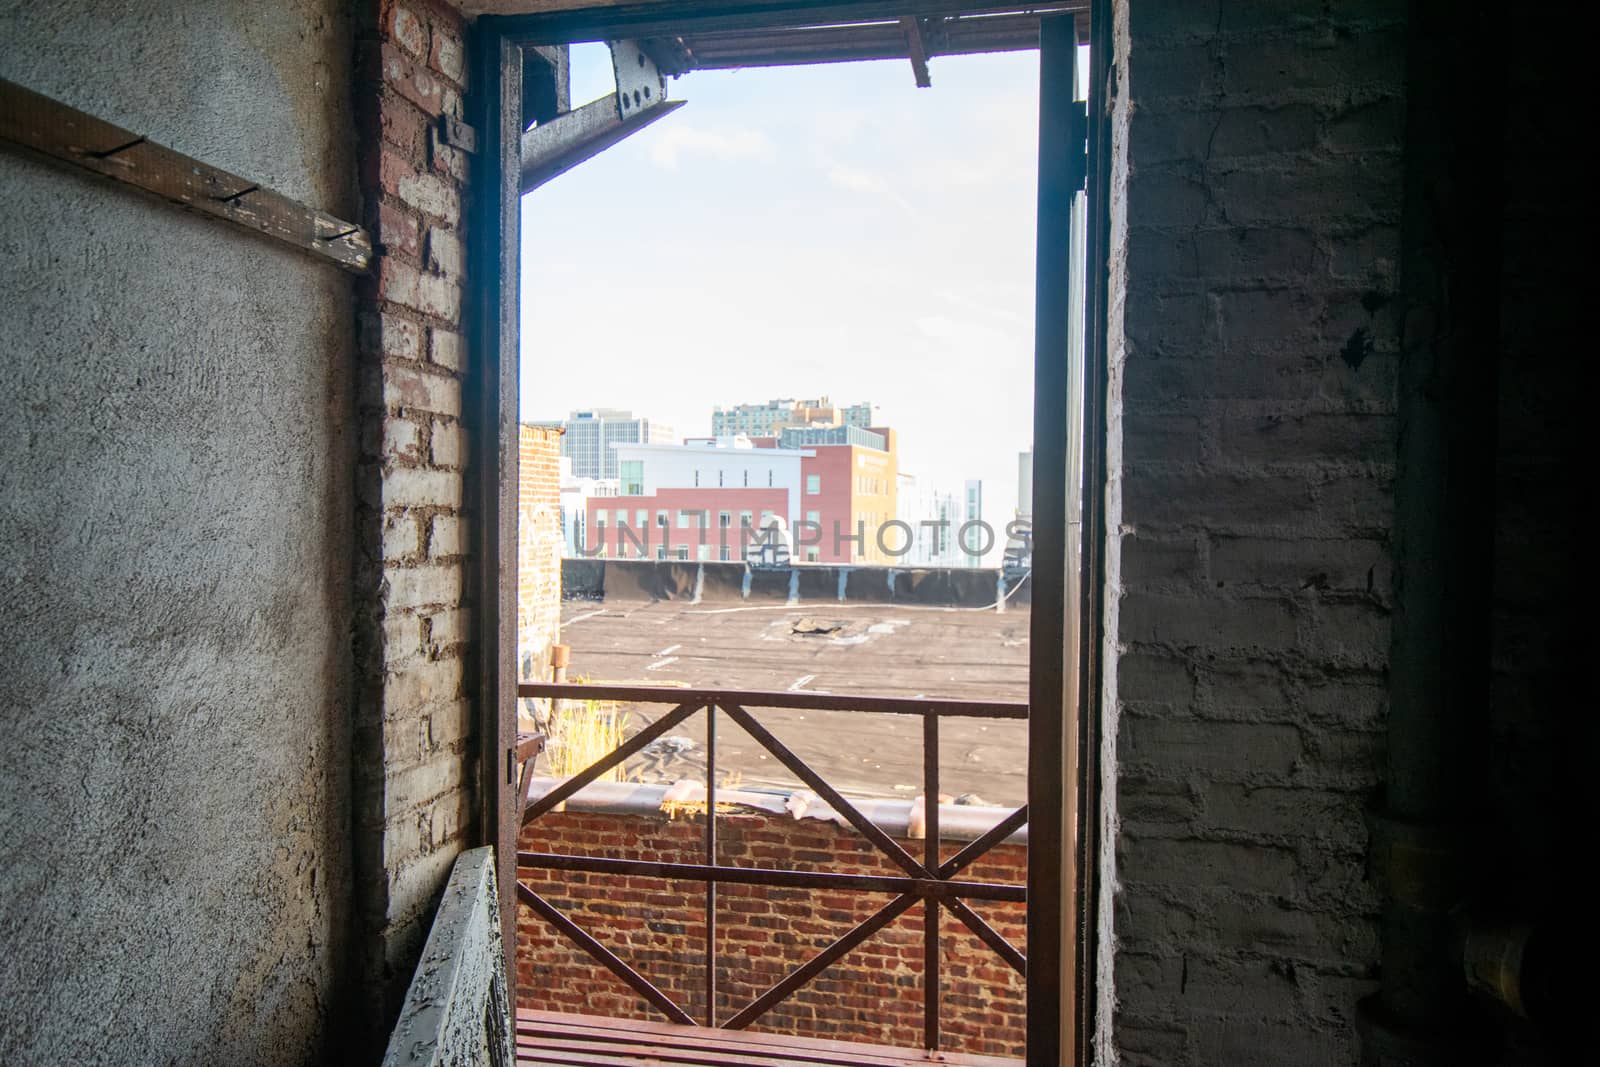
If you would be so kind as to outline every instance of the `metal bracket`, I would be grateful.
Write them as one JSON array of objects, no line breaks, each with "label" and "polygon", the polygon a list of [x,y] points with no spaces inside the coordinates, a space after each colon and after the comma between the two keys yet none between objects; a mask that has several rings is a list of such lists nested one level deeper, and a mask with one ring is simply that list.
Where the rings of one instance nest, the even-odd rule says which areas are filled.
[{"label": "metal bracket", "polygon": [[468,154],[475,154],[477,150],[476,130],[466,123],[449,115],[440,115],[437,126],[439,143],[455,148]]},{"label": "metal bracket", "polygon": [[666,80],[644,48],[636,41],[607,41],[611,53],[617,91],[618,117],[626,119],[641,111],[660,104],[667,99]]},{"label": "metal bracket", "polygon": [[907,52],[914,74],[915,84],[920,88],[932,87],[928,63],[929,55],[923,32],[923,21],[916,17],[908,16],[901,19],[901,25],[906,38]]},{"label": "metal bracket", "polygon": [[666,79],[637,41],[610,42],[618,91],[528,129],[522,136],[520,192],[526,193],[684,105],[682,101],[667,101]]}]

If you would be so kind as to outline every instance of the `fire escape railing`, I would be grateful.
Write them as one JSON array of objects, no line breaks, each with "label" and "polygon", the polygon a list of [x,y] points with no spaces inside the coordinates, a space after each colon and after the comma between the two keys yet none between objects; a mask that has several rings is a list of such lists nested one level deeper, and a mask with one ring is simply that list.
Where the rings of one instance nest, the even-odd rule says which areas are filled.
[{"label": "fire escape railing", "polygon": [[[742,1030],[917,903],[924,903],[924,1046],[932,1051],[939,1047],[939,915],[946,909],[1018,972],[1025,973],[1026,956],[965,903],[967,899],[1026,902],[1026,886],[961,880],[953,877],[1027,824],[1025,804],[947,859],[941,858],[939,818],[939,721],[947,717],[1027,719],[1025,704],[917,698],[911,699],[810,693],[536,683],[519,685],[519,697],[675,705],[671,710],[597,761],[536,799],[527,797],[533,775],[523,773],[524,828],[703,709],[707,711],[706,817],[703,864],[657,862],[538,852],[517,852],[518,868],[641,876],[706,883],[706,1012],[703,1025]],[[722,711],[900,868],[902,875],[868,875],[727,866],[717,863],[716,812],[716,710]],[[920,861],[842,795],[760,723],[748,707],[919,715],[923,722],[924,850]],[[897,894],[893,899],[723,1022],[716,1017],[716,885],[720,883]],[[516,891],[521,901],[674,1022],[693,1025],[697,1021],[667,995],[520,879]]]}]

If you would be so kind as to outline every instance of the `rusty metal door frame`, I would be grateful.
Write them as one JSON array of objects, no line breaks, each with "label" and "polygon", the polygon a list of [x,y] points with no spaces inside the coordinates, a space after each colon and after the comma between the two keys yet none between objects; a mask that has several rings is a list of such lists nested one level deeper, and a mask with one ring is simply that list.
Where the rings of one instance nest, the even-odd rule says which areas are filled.
[{"label": "rusty metal door frame", "polygon": [[[1109,0],[1092,0],[1089,122],[1075,94],[1078,36],[1070,14],[1046,20],[1041,47],[1041,156],[1039,326],[1054,332],[1036,340],[1035,525],[1047,514],[1061,534],[1041,576],[1036,535],[1033,628],[1037,638],[1030,660],[1030,858],[1029,886],[1028,1065],[1088,1064],[1096,1019],[1095,968],[1100,837],[1100,662],[1103,627],[1106,350],[1104,325],[1109,231],[1109,128],[1103,96],[1108,70]],[[516,742],[517,337],[522,50],[538,46],[813,23],[844,22],[1017,7],[991,0],[781,0],[775,3],[722,0],[691,4],[663,2],[511,16],[481,16],[473,26],[471,111],[480,139],[472,176],[471,351],[477,457],[476,588],[483,737],[495,739],[481,746],[484,839],[496,845],[502,916],[514,930],[518,801],[513,785]],[[1069,382],[1066,351],[1073,197],[1056,193],[1069,186],[1088,186],[1086,342],[1077,385]],[[1076,389],[1082,403],[1082,500],[1069,501],[1067,412],[1060,401]],[[507,937],[507,970],[515,999],[515,937]],[[1059,170],[1085,137],[1089,158]],[[1068,513],[1081,507],[1081,522],[1070,530]],[[1059,655],[1039,656],[1040,647],[1059,649]],[[1056,170],[1045,170],[1053,146]]]},{"label": "rusty metal door frame", "polygon": [[467,479],[466,493],[473,540],[467,588],[473,591],[477,668],[473,676],[479,701],[477,760],[480,785],[477,812],[481,844],[493,845],[502,929],[513,932],[503,939],[508,993],[515,1004],[515,843],[519,808],[514,783],[517,741],[517,500],[519,481],[519,363],[520,137],[522,130],[522,48],[481,19],[469,36],[471,82],[468,99],[477,142],[468,191],[468,284],[464,295],[469,353],[465,413],[477,475]]}]

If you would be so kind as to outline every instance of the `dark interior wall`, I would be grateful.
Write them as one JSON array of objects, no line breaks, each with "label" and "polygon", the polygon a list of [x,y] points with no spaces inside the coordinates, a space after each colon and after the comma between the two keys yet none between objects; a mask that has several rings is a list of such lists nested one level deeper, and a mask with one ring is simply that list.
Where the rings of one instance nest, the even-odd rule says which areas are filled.
[{"label": "dark interior wall", "polygon": [[[1114,1044],[1123,1064],[1241,1064],[1394,1062],[1535,1064],[1581,1062],[1559,1045],[1579,1024],[1592,945],[1580,845],[1593,837],[1593,714],[1584,616],[1582,426],[1590,401],[1576,371],[1589,248],[1569,227],[1583,212],[1571,150],[1582,66],[1559,27],[1464,4],[1224,3],[1212,6],[1133,1],[1120,63],[1131,97],[1126,259],[1113,262],[1114,294],[1124,297],[1126,348],[1113,348],[1113,400],[1120,400],[1121,580],[1117,714]],[[1533,928],[1524,992],[1537,1022],[1518,1021],[1488,996],[1466,997],[1461,934],[1499,924]],[[1451,793],[1410,825],[1449,841],[1447,878],[1413,856],[1400,891],[1378,884],[1377,816],[1428,775],[1450,782]],[[1396,699],[1397,677],[1417,674],[1390,639],[1404,617],[1428,609],[1430,590],[1401,572],[1419,554],[1444,569],[1492,532],[1493,551],[1448,574],[1446,610],[1410,633],[1409,654],[1435,664],[1438,682]],[[1443,1001],[1459,1013],[1424,1027],[1399,1014],[1395,1041],[1358,1040],[1358,1003],[1381,986],[1401,1006]],[[1477,413],[1476,372],[1492,362],[1498,394],[1471,425],[1452,415],[1443,434],[1407,400]],[[1413,46],[1419,7],[1455,30],[1436,56]],[[1400,909],[1428,913],[1433,938],[1377,918],[1407,892]],[[1437,735],[1417,737],[1415,708],[1435,704]],[[1408,449],[1408,436],[1434,433],[1439,446]],[[1541,989],[1544,962],[1571,970]],[[1477,314],[1484,292],[1499,314]]]},{"label": "dark interior wall", "polygon": [[[3,147],[0,151],[0,301],[4,307],[0,528],[8,606],[0,744],[0,985],[6,992],[0,1059],[7,1063],[299,1064],[321,1058],[346,977],[349,871],[349,621],[354,347],[353,284],[345,274],[286,248]],[[0,75],[348,219],[354,203],[348,6],[331,0],[276,3],[0,2]]]},{"label": "dark interior wall", "polygon": [[1234,0],[1209,5],[1133,0],[1113,6],[1128,27],[1115,58],[1126,155],[1125,246],[1113,246],[1112,409],[1121,416],[1108,452],[1120,494],[1120,597],[1109,625],[1119,654],[1115,669],[1114,984],[1109,1041],[1125,1066],[1355,1064],[1355,1003],[1376,986],[1378,949],[1377,897],[1367,880],[1365,813],[1383,769],[1391,590],[1397,332],[1393,307],[1399,260],[1406,55],[1403,5]]},{"label": "dark interior wall", "polygon": [[[1591,249],[1567,228],[1586,212],[1587,184],[1570,160],[1570,135],[1586,121],[1576,113],[1591,94],[1577,83],[1583,69],[1574,46],[1538,20],[1511,20],[1496,47],[1506,66],[1495,74],[1506,103],[1498,168],[1505,195],[1501,226],[1500,333],[1494,498],[1494,553],[1488,758],[1483,807],[1487,823],[1474,860],[1484,888],[1475,906],[1486,920],[1532,923],[1544,935],[1575,948],[1570,958],[1586,970],[1595,939],[1584,916],[1590,891],[1582,842],[1593,840],[1597,804],[1591,787],[1600,738],[1592,708],[1592,619],[1586,619],[1585,515],[1593,477],[1580,470],[1586,428],[1592,424],[1592,393],[1582,386],[1584,296],[1577,291],[1593,274]],[[1571,1014],[1575,990],[1568,990],[1556,1012],[1539,1026],[1512,1022],[1506,1063],[1572,1062],[1556,1046],[1585,1021]]]}]

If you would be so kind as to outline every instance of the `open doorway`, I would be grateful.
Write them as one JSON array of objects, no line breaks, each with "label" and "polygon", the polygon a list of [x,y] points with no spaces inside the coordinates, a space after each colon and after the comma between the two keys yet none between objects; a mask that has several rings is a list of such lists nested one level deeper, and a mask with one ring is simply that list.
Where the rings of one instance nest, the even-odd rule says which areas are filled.
[{"label": "open doorway", "polygon": [[[991,236],[1011,230],[992,250],[961,241],[960,213],[916,198],[953,181],[976,185],[1010,169],[1019,136],[1000,132],[991,151],[932,137],[944,158],[923,162],[895,143],[918,144],[921,131],[890,123],[877,129],[832,107],[795,108],[800,120],[834,143],[812,142],[809,157],[837,210],[808,210],[793,185],[799,166],[778,167],[791,135],[762,128],[784,98],[799,95],[779,78],[771,102],[755,76],[770,72],[689,75],[682,94],[692,102],[696,76],[732,81],[726,108],[763,121],[729,125],[708,105],[707,122],[685,122],[692,107],[558,180],[573,188],[575,202],[521,205],[523,233],[541,247],[524,255],[524,292],[546,295],[560,311],[540,322],[537,300],[524,303],[522,353],[572,361],[572,381],[611,395],[586,397],[554,387],[559,374],[525,363],[519,418],[595,423],[564,428],[599,440],[581,523],[562,521],[564,551],[580,584],[607,567],[595,606],[565,611],[562,659],[599,683],[582,699],[571,688],[526,685],[519,691],[548,738],[556,711],[580,704],[591,716],[597,703],[637,719],[612,722],[631,759],[532,790],[531,819],[622,803],[655,787],[647,802],[689,817],[646,850],[658,858],[620,859],[611,843],[639,844],[591,825],[593,848],[562,844],[532,852],[524,835],[524,867],[542,867],[544,894],[566,891],[567,911],[523,885],[536,916],[627,985],[613,999],[593,990],[579,1004],[615,1016],[653,1007],[670,1020],[745,1027],[906,914],[923,918],[912,944],[923,952],[920,974],[895,964],[887,982],[798,1002],[818,1032],[851,1036],[841,1023],[892,1015],[865,1002],[921,987],[920,1035],[898,1044],[947,1049],[969,1014],[979,1030],[993,1021],[964,1010],[982,999],[951,981],[987,964],[1026,973],[1024,1042],[987,1049],[1054,1063],[1069,993],[1063,914],[1076,878],[1068,781],[1077,761],[1068,753],[1076,694],[1076,530],[1069,466],[1078,464],[1072,390],[1082,387],[1081,302],[1069,295],[1074,206],[1081,234],[1082,105],[1075,106],[1077,36],[1069,18],[1046,53],[1045,108],[992,105],[1053,159],[1023,153],[1022,191],[987,191],[994,216],[975,228]],[[951,567],[894,565],[902,528],[922,517],[900,507],[900,465],[866,463],[904,443],[891,422],[928,428],[926,454],[971,456],[986,450],[950,441],[962,418],[996,438],[983,459],[1006,489],[985,494],[982,477],[953,479],[949,463],[928,462],[931,479],[960,481],[948,495],[968,528]],[[858,873],[841,873],[837,844],[831,855],[799,860],[762,833],[729,836],[743,812],[776,797],[780,812],[814,804],[877,856]],[[766,955],[815,905],[806,892],[831,894],[845,933],[809,930],[802,962],[763,993],[757,967],[752,1002],[717,957]],[[670,177],[697,156],[727,185],[697,203],[651,204],[649,167]],[[699,976],[675,975],[665,988],[650,983],[646,965],[672,962],[662,940],[697,934],[709,947]],[[752,559],[745,537],[727,534],[766,528],[755,490],[784,489],[769,509],[789,534],[781,561]],[[968,863],[994,859],[1025,825],[1028,843],[1017,888],[974,879]],[[919,632],[877,672],[833,654]],[[947,784],[968,808],[994,808],[994,819],[952,842],[941,832],[969,814],[938,802]],[[993,87],[995,57],[948,57],[933,65],[958,85],[970,62],[975,85]],[[938,919],[994,955],[983,963],[941,949]],[[846,887],[895,894],[889,905],[858,914],[838,903]],[[1026,938],[979,911],[1028,899]],[[819,523],[827,484],[847,485],[842,556],[838,518]],[[777,73],[831,76],[854,103],[870,92],[873,75],[851,85],[845,67]],[[917,377],[863,385],[885,351]],[[704,860],[660,859],[675,832],[705,846]],[[1027,452],[1051,487],[1031,497],[1019,482]],[[1049,525],[1043,549],[1013,520],[1036,512]],[[782,859],[784,877],[763,882],[734,871]],[[605,66],[569,52],[569,86]],[[849,123],[866,127],[865,157],[849,154]],[[947,669],[945,641],[973,653],[959,671]],[[929,61],[894,71],[912,94]],[[1035,184],[1059,201],[1033,217]],[[784,425],[743,426],[779,405]],[[733,932],[748,927],[773,931],[755,947]],[[641,896],[596,890],[606,875]],[[898,262],[874,262],[885,247],[911,252]],[[846,461],[830,467],[814,461],[835,448]],[[578,794],[610,791],[586,809]],[[589,921],[610,914],[611,937]],[[730,218],[723,245],[707,237]],[[689,423],[652,441],[656,426]],[[891,420],[884,395],[904,404]],[[605,601],[632,592],[637,606]],[[658,878],[668,895],[639,887]],[[1025,86],[1029,102],[1040,100],[1037,83]],[[582,924],[568,914],[573,905],[585,910]]]},{"label": "open doorway", "polygon": [[[667,83],[678,110],[522,198],[521,420],[559,429],[568,677],[615,683],[1026,701],[1029,602],[1027,537],[1031,448],[1038,52],[1025,50],[933,58],[934,88],[921,90],[904,60],[695,71]],[[774,714],[771,726],[819,771],[854,798],[911,801],[920,787],[921,757],[906,724],[889,716]],[[943,790],[973,806],[1016,806],[1026,802],[1027,727],[1021,722],[947,727]],[[703,722],[626,767],[628,781],[661,781],[704,772]],[[571,47],[572,101],[598,100],[615,89],[611,50],[596,43]],[[756,787],[801,786],[755,746],[724,738],[720,770]],[[632,727],[648,723],[651,709],[632,708]]]}]

